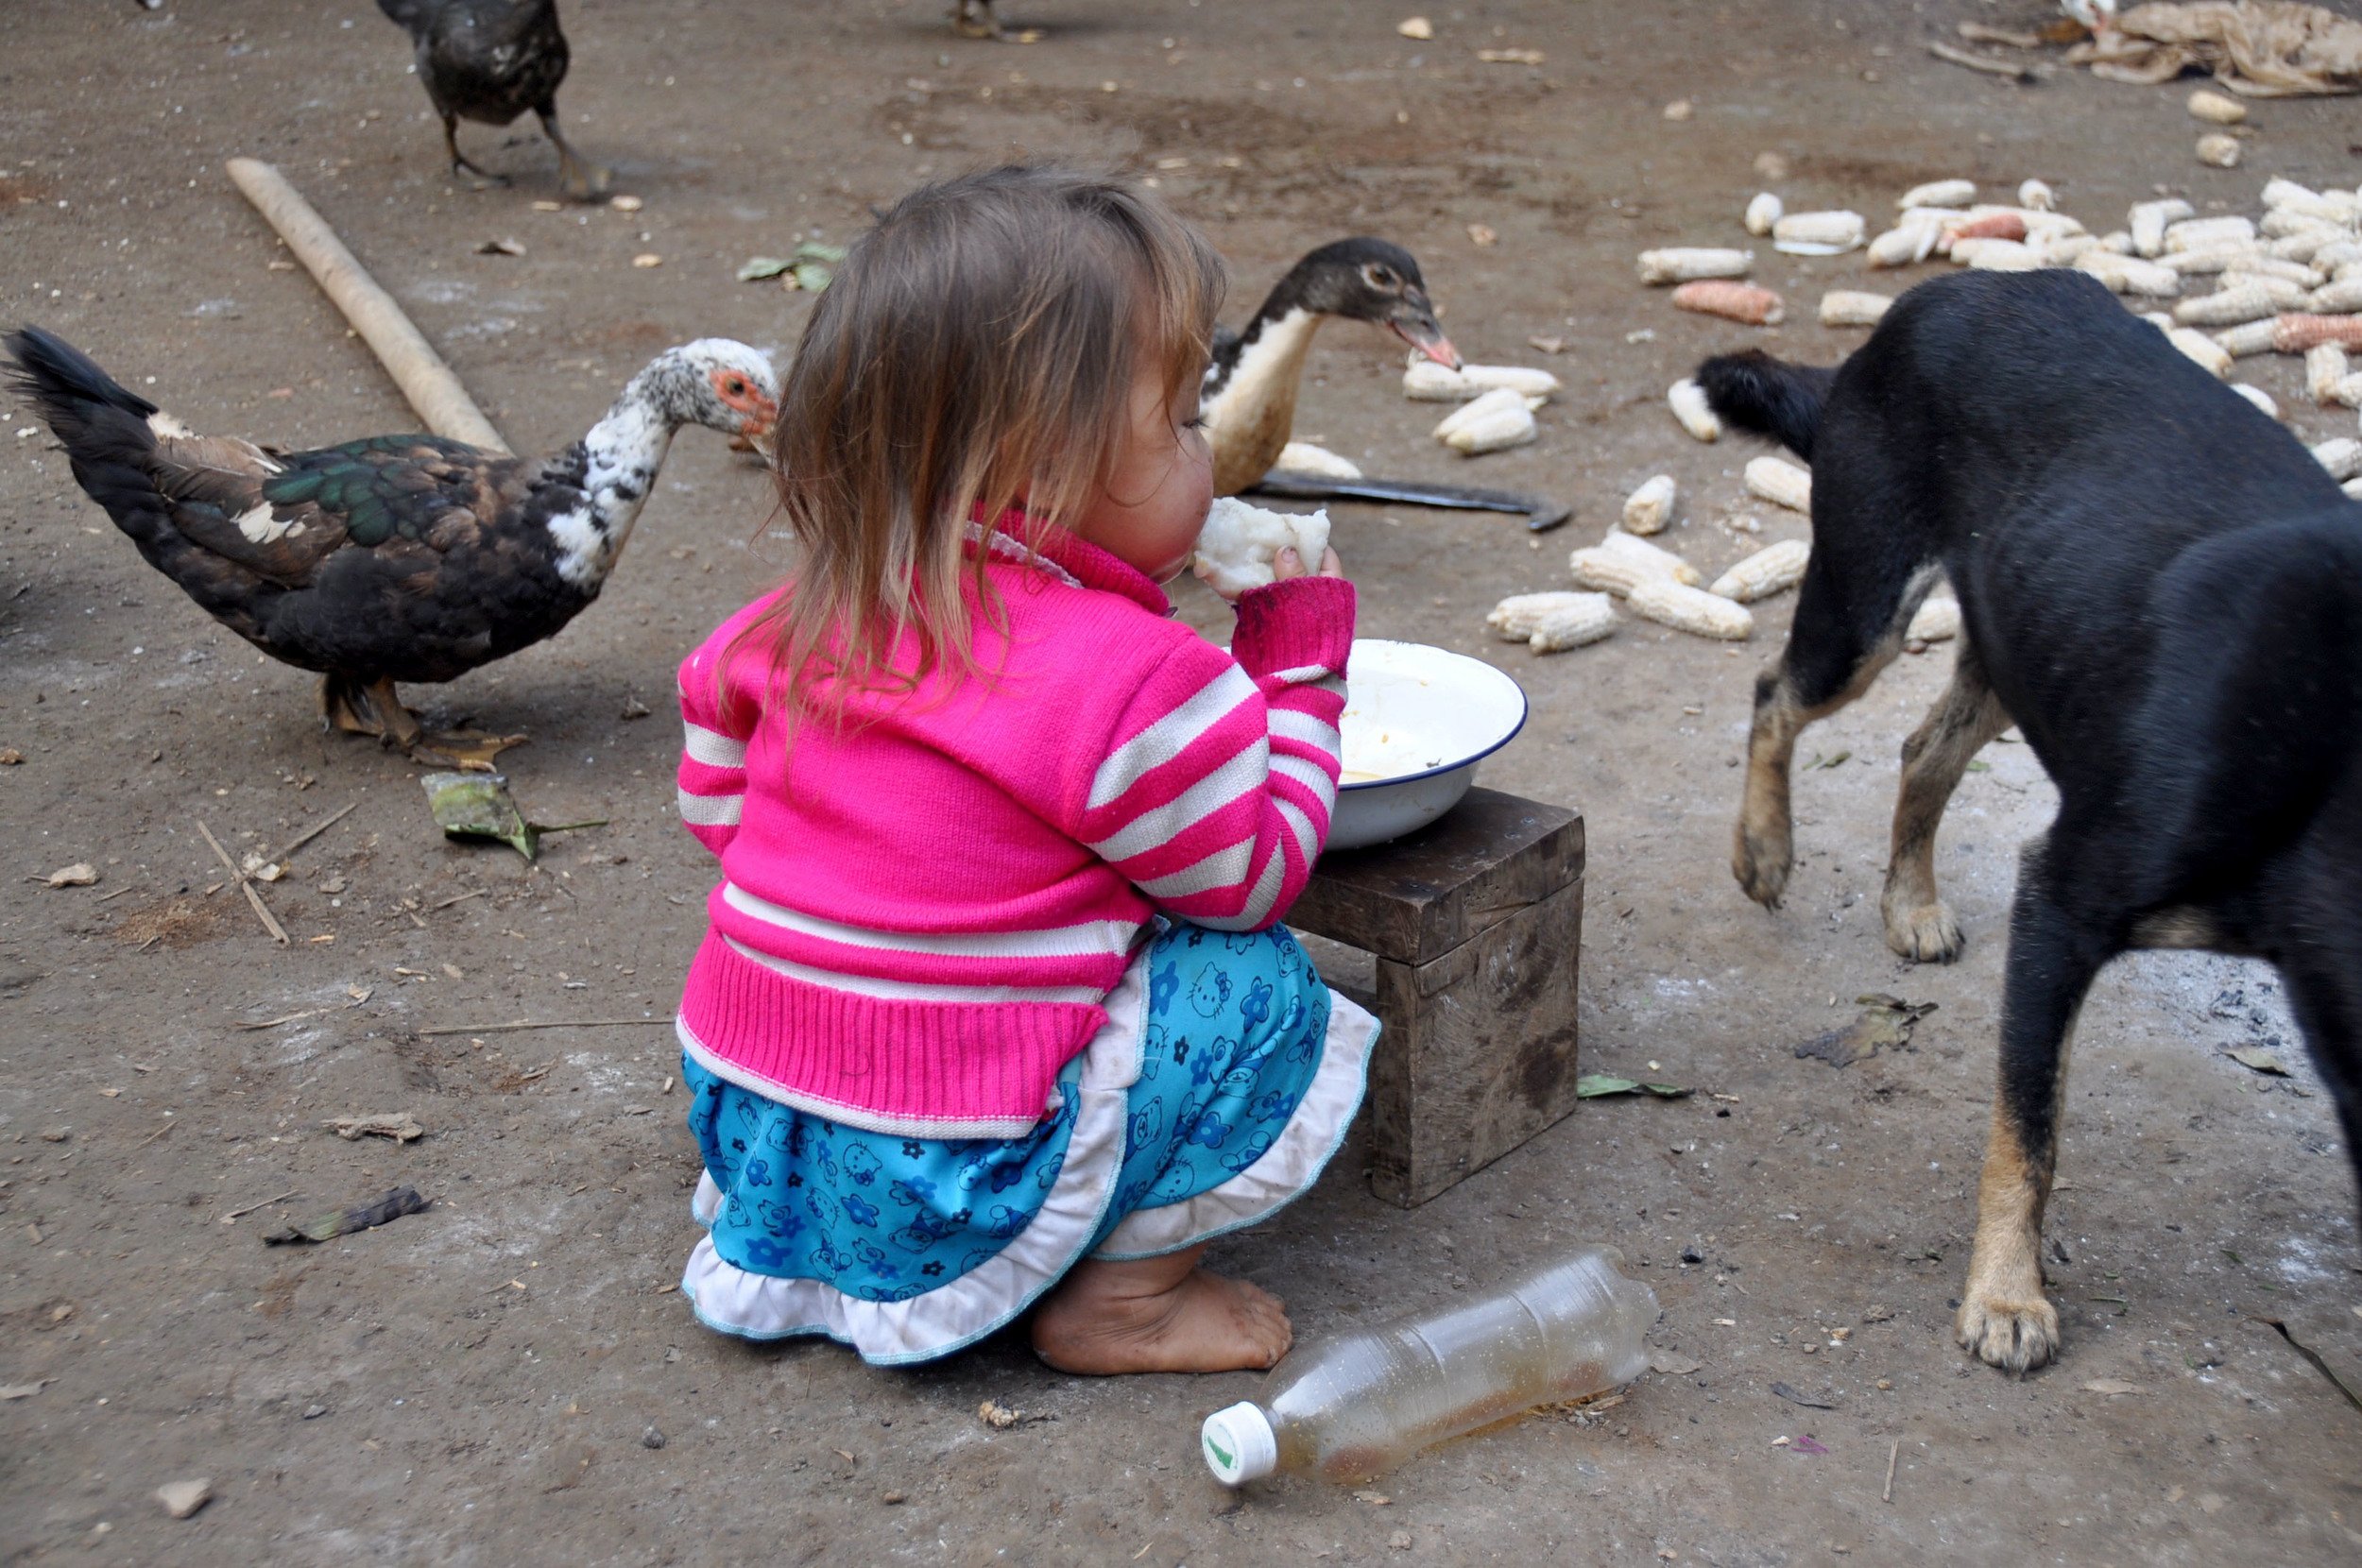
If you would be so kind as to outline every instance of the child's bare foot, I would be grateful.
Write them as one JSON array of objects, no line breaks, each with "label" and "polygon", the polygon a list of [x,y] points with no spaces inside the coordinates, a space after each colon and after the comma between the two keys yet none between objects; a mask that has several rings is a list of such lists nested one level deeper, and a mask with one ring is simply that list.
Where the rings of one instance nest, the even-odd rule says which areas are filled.
[{"label": "child's bare foot", "polygon": [[1037,1355],[1056,1370],[1081,1374],[1258,1370],[1270,1368],[1291,1347],[1292,1329],[1280,1301],[1254,1285],[1207,1273],[1196,1267],[1203,1246],[1155,1258],[1127,1261],[1085,1261],[1075,1268],[1036,1312],[1031,1337]]}]

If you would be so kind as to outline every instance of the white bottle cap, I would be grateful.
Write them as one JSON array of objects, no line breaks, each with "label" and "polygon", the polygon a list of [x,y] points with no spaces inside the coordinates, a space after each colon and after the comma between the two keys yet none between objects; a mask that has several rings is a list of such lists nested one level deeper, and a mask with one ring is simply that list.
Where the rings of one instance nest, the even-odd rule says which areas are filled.
[{"label": "white bottle cap", "polygon": [[1278,1457],[1275,1434],[1265,1413],[1253,1402],[1243,1402],[1208,1415],[1202,1427],[1200,1447],[1214,1476],[1224,1485],[1235,1487],[1271,1474],[1276,1469]]}]

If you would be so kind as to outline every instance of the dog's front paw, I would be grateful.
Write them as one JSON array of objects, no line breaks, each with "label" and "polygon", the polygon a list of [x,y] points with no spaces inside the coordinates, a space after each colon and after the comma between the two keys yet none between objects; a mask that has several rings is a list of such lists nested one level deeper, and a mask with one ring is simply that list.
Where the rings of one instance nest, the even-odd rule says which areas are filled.
[{"label": "dog's front paw", "polygon": [[2053,1360],[2062,1341],[2057,1311],[2037,1288],[2029,1297],[2010,1299],[1970,1288],[1956,1316],[1955,1333],[1958,1342],[1988,1364],[2020,1375]]},{"label": "dog's front paw", "polygon": [[1767,908],[1777,908],[1786,887],[1791,868],[1792,847],[1789,838],[1752,835],[1742,826],[1735,840],[1731,870],[1747,896]]},{"label": "dog's front paw", "polygon": [[1938,900],[1905,908],[1888,908],[1884,912],[1886,937],[1891,948],[1903,957],[1919,963],[1948,963],[1960,955],[1965,941],[1949,908]]}]

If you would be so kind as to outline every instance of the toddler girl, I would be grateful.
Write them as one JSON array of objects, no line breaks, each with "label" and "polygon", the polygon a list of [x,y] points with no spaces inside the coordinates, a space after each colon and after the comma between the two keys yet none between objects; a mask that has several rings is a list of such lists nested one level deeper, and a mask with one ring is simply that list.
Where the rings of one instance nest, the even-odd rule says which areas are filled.
[{"label": "toddler girl", "polygon": [[1374,1020],[1326,989],[1279,919],[1303,889],[1326,830],[1340,769],[1338,727],[1356,596],[1335,562],[1280,561],[1278,582],[1241,594],[1227,653],[1174,621],[1160,587],[1189,561],[1210,503],[1210,458],[1194,414],[1222,274],[1204,238],[1150,196],[1116,180],[1029,166],[965,177],[905,197],[857,243],[807,324],[775,440],[783,511],[800,547],[792,581],[727,622],[682,668],[681,812],[723,869],[677,1018],[704,1174],[693,1208],[704,1226],[682,1285],[709,1326],[754,1338],[826,1333],[882,1364],[945,1355],[1033,1307],[1036,1352],[1067,1372],[1213,1371],[1272,1365],[1291,1343],[1279,1301],[1196,1267],[1209,1238],[1261,1219],[1307,1189],[1338,1148],[1361,1096]]}]

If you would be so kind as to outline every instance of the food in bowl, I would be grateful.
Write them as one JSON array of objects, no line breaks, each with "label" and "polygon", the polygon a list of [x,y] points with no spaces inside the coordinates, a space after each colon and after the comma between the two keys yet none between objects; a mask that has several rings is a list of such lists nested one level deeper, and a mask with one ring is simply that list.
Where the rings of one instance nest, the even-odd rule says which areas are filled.
[{"label": "food in bowl", "polygon": [[1326,845],[1335,850],[1383,843],[1425,826],[1456,805],[1473,782],[1478,762],[1515,736],[1526,719],[1526,696],[1513,677],[1480,660],[1434,647],[1377,639],[1357,639],[1351,648],[1346,705],[1341,723],[1343,774]]}]

